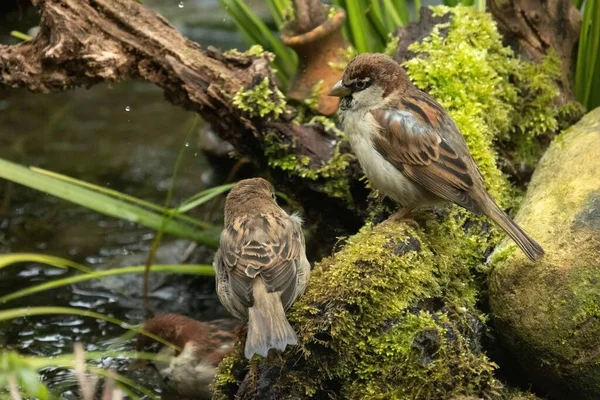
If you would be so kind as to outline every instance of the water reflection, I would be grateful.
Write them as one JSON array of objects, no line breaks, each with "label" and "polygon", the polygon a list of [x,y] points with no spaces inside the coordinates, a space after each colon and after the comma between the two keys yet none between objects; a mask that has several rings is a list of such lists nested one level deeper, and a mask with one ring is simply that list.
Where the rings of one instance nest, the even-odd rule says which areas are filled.
[{"label": "water reflection", "polygon": [[[127,82],[47,95],[32,94],[22,90],[0,91],[0,157],[25,165],[41,167],[114,189],[160,204],[164,202],[178,151],[185,146],[185,156],[180,173],[175,181],[174,202],[180,201],[203,189],[210,173],[197,139],[183,143],[194,115],[165,101],[160,89],[142,82]],[[132,223],[110,218],[22,186],[0,180],[0,254],[19,252],[38,252],[68,258],[100,269],[143,264],[155,232]],[[121,340],[124,329],[104,321],[72,316],[46,315],[19,319],[0,324],[0,346],[30,355],[51,356],[72,352],[73,342],[82,342],[87,351],[131,348],[131,338]],[[140,276],[127,275],[88,282],[48,291],[0,305],[0,309],[43,306],[68,306],[103,313],[133,324],[142,322],[143,317]],[[227,48],[243,46],[217,1],[184,1],[152,0],[145,3],[160,12],[185,34],[203,44]],[[151,277],[151,305],[155,311],[182,313],[200,319],[212,319],[226,315],[215,296],[213,279],[157,274]],[[73,275],[72,271],[35,264],[23,264],[0,269],[0,296],[41,282]],[[210,263],[213,253],[208,249],[197,249],[187,261],[182,259],[190,242],[170,239],[156,256],[156,263],[176,263],[183,262]],[[18,12],[0,15],[0,43],[16,43],[7,33],[14,29],[26,32],[37,24],[37,17],[32,10],[25,10],[20,17]],[[63,391],[63,398],[78,398],[73,389],[77,383],[71,373],[58,369],[46,369],[42,375],[51,387]],[[97,362],[97,366],[125,369],[125,361],[106,358]]]}]

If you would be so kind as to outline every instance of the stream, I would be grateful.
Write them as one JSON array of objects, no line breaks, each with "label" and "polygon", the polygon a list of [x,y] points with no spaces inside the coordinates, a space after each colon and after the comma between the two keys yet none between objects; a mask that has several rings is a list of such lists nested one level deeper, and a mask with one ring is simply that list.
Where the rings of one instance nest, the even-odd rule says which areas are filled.
[{"label": "stream", "polygon": [[[23,165],[40,167],[120,191],[162,205],[166,198],[178,152],[185,145],[183,163],[174,183],[173,205],[218,182],[200,147],[197,133],[188,143],[184,143],[195,115],[167,102],[158,88],[142,82],[127,82],[47,95],[33,94],[23,90],[0,91],[0,157]],[[48,254],[65,258],[99,269],[136,265],[143,265],[155,234],[153,230],[128,222],[109,217],[20,185],[0,180],[0,254],[20,252]],[[132,350],[133,338],[122,336],[128,331],[115,325],[96,319],[59,315],[45,315],[0,322],[0,348],[15,350],[22,354],[46,357],[73,353],[73,342],[81,342],[87,351]],[[0,305],[0,310],[24,307],[51,306],[75,307],[108,315],[132,324],[140,324],[144,319],[140,275],[123,275],[47,291]],[[211,45],[222,48],[245,47],[217,0],[153,0],[144,2],[159,12],[187,36],[204,46]],[[183,275],[152,274],[151,279],[151,307],[156,312],[176,312],[201,320],[208,320],[226,315],[215,294],[213,277],[194,277]],[[72,275],[73,271],[32,263],[23,263],[0,269],[0,296],[37,284]],[[211,263],[214,250],[199,247],[183,260],[190,247],[189,241],[165,237],[154,262],[167,264],[188,263]],[[19,41],[9,35],[11,30],[26,32],[38,23],[33,9],[24,10],[0,11],[0,43],[11,44]],[[78,398],[74,376],[68,371],[50,368],[43,371],[42,378],[48,386],[57,390],[65,400]],[[95,361],[95,365],[125,371],[127,360],[105,359]],[[150,387],[155,377],[141,375],[136,377]],[[201,219],[207,215],[207,210],[193,210],[192,215]],[[259,4],[260,14],[266,15],[266,6]]]}]

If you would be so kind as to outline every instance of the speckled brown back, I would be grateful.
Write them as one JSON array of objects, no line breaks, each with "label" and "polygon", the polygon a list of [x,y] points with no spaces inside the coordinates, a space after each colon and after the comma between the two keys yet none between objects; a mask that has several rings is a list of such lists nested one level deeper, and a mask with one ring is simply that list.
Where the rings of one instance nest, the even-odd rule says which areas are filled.
[{"label": "speckled brown back", "polygon": [[[203,358],[226,345],[232,345],[235,340],[235,331],[238,327],[240,323],[227,319],[218,320],[207,322],[200,322],[182,315],[174,314],[162,314],[151,319],[145,323],[144,329],[183,349],[188,342],[194,342],[195,353],[198,358]],[[144,351],[155,341],[144,335],[139,335],[137,340],[136,351]]]}]

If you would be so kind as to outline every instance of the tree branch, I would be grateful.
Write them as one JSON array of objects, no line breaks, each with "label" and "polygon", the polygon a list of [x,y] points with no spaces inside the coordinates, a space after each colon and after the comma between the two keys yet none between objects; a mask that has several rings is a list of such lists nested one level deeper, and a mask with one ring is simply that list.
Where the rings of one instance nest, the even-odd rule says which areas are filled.
[{"label": "tree branch", "polygon": [[[237,53],[224,54],[212,48],[204,50],[196,43],[184,37],[161,16],[132,0],[32,0],[41,15],[41,27],[39,33],[33,40],[10,46],[0,44],[0,88],[25,88],[35,92],[48,93],[66,90],[78,86],[88,87],[103,82],[113,82],[141,78],[162,88],[167,99],[171,102],[198,113],[211,124],[219,136],[233,145],[238,153],[247,156],[263,168],[269,163],[265,154],[265,135],[274,135],[290,154],[310,161],[307,167],[316,169],[330,163],[341,140],[318,124],[300,125],[292,121],[296,114],[295,108],[289,107],[279,116],[256,117],[240,110],[233,102],[234,95],[241,89],[248,90],[269,78],[269,88],[276,94],[275,80],[268,54],[255,57]],[[280,173],[275,177],[303,200],[307,217],[328,211],[328,225],[356,230],[360,221],[345,200],[327,198],[321,191],[323,182],[319,179],[313,181]],[[347,176],[343,178],[356,183],[360,175],[357,168],[347,169]],[[330,229],[325,229],[322,236],[336,238]]]}]

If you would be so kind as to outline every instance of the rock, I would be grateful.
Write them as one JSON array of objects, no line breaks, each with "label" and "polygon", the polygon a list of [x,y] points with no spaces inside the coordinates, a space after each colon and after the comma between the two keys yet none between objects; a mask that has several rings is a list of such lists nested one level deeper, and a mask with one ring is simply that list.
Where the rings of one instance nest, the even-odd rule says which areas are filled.
[{"label": "rock", "polygon": [[512,242],[506,238],[491,256],[493,268],[489,278],[490,305],[501,344],[510,351],[535,384],[557,399],[600,399],[600,108],[596,108],[566,132],[556,138],[539,163],[522,206],[515,220],[543,246],[547,253],[543,260],[535,264],[528,261]]}]

